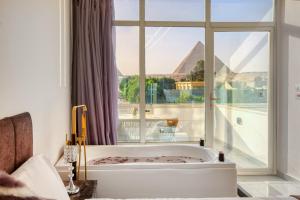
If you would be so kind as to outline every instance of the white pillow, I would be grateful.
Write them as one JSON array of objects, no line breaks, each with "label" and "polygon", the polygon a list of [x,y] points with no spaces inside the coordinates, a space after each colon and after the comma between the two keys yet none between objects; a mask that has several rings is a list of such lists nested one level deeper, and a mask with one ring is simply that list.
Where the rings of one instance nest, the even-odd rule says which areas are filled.
[{"label": "white pillow", "polygon": [[13,173],[12,176],[21,181],[37,195],[46,198],[50,199],[65,200],[70,200],[64,185],[59,175],[54,167],[47,158],[41,155],[37,155],[32,157],[28,160]]}]

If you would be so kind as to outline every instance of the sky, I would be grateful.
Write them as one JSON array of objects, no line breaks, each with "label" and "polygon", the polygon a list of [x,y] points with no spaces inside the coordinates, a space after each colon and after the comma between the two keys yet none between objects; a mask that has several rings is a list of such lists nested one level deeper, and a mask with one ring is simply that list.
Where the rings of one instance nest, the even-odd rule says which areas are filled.
[{"label": "sky", "polygon": [[[204,34],[205,32],[204,28],[174,27],[146,27],[146,74],[171,74],[199,40],[203,44],[205,40]],[[247,22],[252,21],[272,21],[272,12],[273,0],[212,0],[212,21],[233,21],[231,22],[243,21]],[[155,21],[204,21],[204,0],[145,0],[146,7],[145,14],[146,20]],[[262,44],[260,42],[267,33],[257,33],[242,32],[238,33],[215,33],[215,55],[219,57],[224,63],[230,67],[238,66],[237,59],[232,59],[241,55],[248,56],[245,54],[252,52],[245,47],[240,48],[246,44],[250,45],[248,38],[252,38],[252,43]],[[138,74],[139,68],[139,32],[138,27],[116,27],[117,46],[116,49],[118,67],[121,73],[125,75],[129,75]],[[138,0],[114,0],[115,4],[115,16],[116,20],[138,20],[139,9]],[[257,66],[247,66],[245,71],[265,71],[267,67],[266,57],[258,55],[252,58],[263,60],[252,64]],[[261,55],[266,55],[267,48],[260,48],[259,51]]]}]

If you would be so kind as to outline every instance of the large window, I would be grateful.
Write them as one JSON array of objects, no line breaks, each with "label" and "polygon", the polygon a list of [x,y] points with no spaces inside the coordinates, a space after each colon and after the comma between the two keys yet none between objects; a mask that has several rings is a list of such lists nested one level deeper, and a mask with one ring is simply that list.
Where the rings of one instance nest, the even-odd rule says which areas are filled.
[{"label": "large window", "polygon": [[221,22],[269,22],[273,21],[273,0],[211,0],[212,10],[212,21]]},{"label": "large window", "polygon": [[205,17],[205,5],[204,0],[145,0],[145,19],[148,21],[204,21]]},{"label": "large window", "polygon": [[205,128],[204,83],[204,57],[205,45],[204,35],[205,33],[203,28],[187,27],[146,27],[145,32],[146,37],[145,54],[145,69],[146,79],[145,89],[146,111],[146,141],[167,142],[180,142],[199,141],[199,139],[205,137]]},{"label": "large window", "polygon": [[127,143],[180,142],[195,144],[202,138],[206,140],[206,145],[220,151],[224,151],[228,158],[237,163],[240,172],[252,172],[257,170],[261,173],[270,173],[273,168],[274,109],[273,96],[273,64],[274,0],[114,0],[115,6],[116,47],[118,73],[119,79],[119,116],[118,141]]}]

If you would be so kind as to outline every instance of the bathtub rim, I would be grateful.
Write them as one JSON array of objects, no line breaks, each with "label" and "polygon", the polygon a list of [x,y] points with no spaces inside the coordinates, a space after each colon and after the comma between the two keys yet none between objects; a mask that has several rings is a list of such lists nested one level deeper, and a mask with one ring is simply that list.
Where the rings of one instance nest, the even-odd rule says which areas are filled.
[{"label": "bathtub rim", "polygon": [[[218,160],[217,151],[213,149],[204,147],[197,146],[194,144],[125,144],[127,145],[120,144],[117,145],[106,146],[96,145],[87,145],[87,149],[92,148],[110,148],[114,149],[119,148],[129,148],[131,147],[140,148],[166,147],[172,146],[173,147],[188,147],[200,149],[206,153],[208,153],[208,156],[212,158],[211,160],[203,162],[195,163],[124,163],[116,164],[94,165],[87,165],[87,170],[127,170],[132,169],[136,170],[143,169],[191,169],[212,168],[214,169],[219,168],[232,168],[236,169],[236,164],[226,159],[225,162],[219,162]],[[58,171],[63,171],[67,170],[68,165],[64,163],[62,155],[56,163],[55,166]],[[80,170],[84,170],[83,160],[82,158],[81,166]]]}]

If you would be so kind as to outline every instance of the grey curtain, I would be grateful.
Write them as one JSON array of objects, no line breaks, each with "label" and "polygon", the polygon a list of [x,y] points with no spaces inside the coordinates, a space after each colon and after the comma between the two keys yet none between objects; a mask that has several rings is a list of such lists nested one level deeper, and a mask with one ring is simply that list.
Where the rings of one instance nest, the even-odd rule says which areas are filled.
[{"label": "grey curtain", "polygon": [[89,144],[100,145],[107,145],[116,144],[116,135],[118,119],[117,108],[118,85],[117,82],[117,73],[114,50],[115,33],[113,27],[114,9],[113,4],[113,0],[73,0],[73,47],[72,70],[72,105],[77,105],[86,104],[88,108],[87,122],[88,140]]}]

